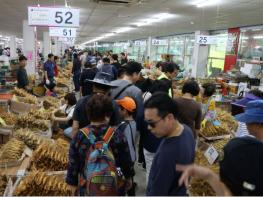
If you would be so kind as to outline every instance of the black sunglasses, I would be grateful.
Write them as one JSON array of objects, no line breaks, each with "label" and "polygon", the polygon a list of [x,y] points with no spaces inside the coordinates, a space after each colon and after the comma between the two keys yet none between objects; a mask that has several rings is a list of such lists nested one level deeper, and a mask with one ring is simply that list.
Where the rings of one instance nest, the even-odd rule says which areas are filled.
[{"label": "black sunglasses", "polygon": [[145,121],[148,125],[149,126],[152,128],[155,128],[158,123],[165,118],[168,114],[166,114],[162,116],[159,120],[155,121],[149,121],[145,120]]}]

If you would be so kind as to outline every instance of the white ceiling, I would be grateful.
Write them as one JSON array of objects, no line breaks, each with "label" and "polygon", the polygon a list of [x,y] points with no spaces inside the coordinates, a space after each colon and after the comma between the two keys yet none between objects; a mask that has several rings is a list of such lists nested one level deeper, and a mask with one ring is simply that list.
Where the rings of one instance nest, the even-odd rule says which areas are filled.
[{"label": "white ceiling", "polygon": [[[94,0],[67,0],[72,7],[81,9],[80,24],[78,31],[77,43],[82,43],[93,39],[108,33],[112,33],[117,29],[123,27],[127,27],[140,20],[159,13],[168,13],[175,14],[177,17],[148,26],[137,27],[128,32],[116,34],[114,36],[104,39],[106,41],[114,41],[131,40],[143,38],[150,36],[160,36],[176,34],[193,32],[197,30],[207,30],[226,29],[230,27],[247,26],[252,25],[263,24],[263,19],[262,15],[263,9],[263,0],[221,0],[220,5],[202,8],[198,8],[192,4],[195,0],[142,0],[142,3],[138,3],[139,0],[130,0],[134,2],[128,5],[104,4],[95,3]],[[65,0],[0,0],[1,11],[0,12],[0,33],[6,35],[6,34],[13,35],[22,38],[22,21],[27,19],[27,6],[36,5],[39,1],[41,6],[48,5],[65,6]],[[47,28],[38,28],[38,37],[42,40],[43,31],[47,31]]]}]

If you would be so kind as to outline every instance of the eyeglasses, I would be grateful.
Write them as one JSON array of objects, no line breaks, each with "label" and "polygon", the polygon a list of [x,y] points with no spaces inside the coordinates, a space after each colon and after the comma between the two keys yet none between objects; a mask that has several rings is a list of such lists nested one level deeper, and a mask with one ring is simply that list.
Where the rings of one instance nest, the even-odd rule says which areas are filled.
[{"label": "eyeglasses", "polygon": [[168,114],[166,114],[162,116],[159,120],[155,121],[149,121],[145,120],[145,121],[148,125],[149,126],[152,128],[155,128],[158,123],[165,118]]}]

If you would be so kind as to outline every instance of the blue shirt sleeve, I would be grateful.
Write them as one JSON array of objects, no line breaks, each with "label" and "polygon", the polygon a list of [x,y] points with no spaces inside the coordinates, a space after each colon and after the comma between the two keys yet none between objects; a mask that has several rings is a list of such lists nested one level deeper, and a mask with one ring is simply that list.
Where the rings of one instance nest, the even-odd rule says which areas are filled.
[{"label": "blue shirt sleeve", "polygon": [[172,156],[164,152],[163,152],[158,155],[158,165],[154,165],[152,166],[149,178],[146,195],[149,196],[169,196],[169,191],[170,191],[172,187],[176,187],[176,185],[173,185],[175,181],[175,169],[176,163],[174,162],[169,158]]}]

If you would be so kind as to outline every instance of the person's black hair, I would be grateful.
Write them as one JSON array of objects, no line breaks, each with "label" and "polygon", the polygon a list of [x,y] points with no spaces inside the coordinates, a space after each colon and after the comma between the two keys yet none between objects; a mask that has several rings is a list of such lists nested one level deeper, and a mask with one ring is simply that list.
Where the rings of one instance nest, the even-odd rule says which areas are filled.
[{"label": "person's black hair", "polygon": [[77,102],[77,101],[76,97],[74,93],[69,93],[65,95],[64,99],[67,100],[69,105],[74,106]]},{"label": "person's black hair", "polygon": [[76,53],[74,53],[73,56],[74,59],[77,59],[78,58],[78,54]]},{"label": "person's black hair", "polygon": [[215,93],[216,89],[216,85],[212,83],[206,83],[201,86],[204,88],[204,95],[205,97],[209,97],[213,95]]},{"label": "person's black hair", "polygon": [[84,67],[87,68],[92,68],[92,66],[91,62],[87,61],[86,63],[85,61]]},{"label": "person's black hair", "polygon": [[54,56],[54,60],[58,60],[60,58],[58,56]]},{"label": "person's black hair", "polygon": [[54,56],[51,52],[49,55],[48,53],[48,57],[49,59],[53,57]]},{"label": "person's black hair", "polygon": [[91,56],[92,54],[92,52],[90,51],[88,51],[88,55]]},{"label": "person's black hair", "polygon": [[162,67],[164,63],[162,61],[159,61],[158,63],[157,61],[156,68],[158,68]]},{"label": "person's black hair", "polygon": [[249,91],[249,94],[253,94],[253,95],[258,97],[262,99],[263,99],[263,92],[259,90],[253,90]]},{"label": "person's black hair", "polygon": [[125,64],[126,70],[126,74],[129,76],[133,75],[134,73],[138,74],[140,73],[142,69],[142,65],[140,63],[133,61],[135,62],[128,62],[126,66]]},{"label": "person's black hair", "polygon": [[20,62],[28,59],[23,55],[22,54],[19,58],[19,62]]},{"label": "person's black hair", "polygon": [[126,72],[126,68],[124,67],[120,67],[118,70],[118,78],[122,77]]},{"label": "person's black hair", "polygon": [[168,94],[169,94],[169,90],[172,84],[172,82],[170,80],[166,79],[163,79],[159,80],[155,80],[153,83],[151,89],[150,87],[150,92],[153,94],[158,92],[162,92]]},{"label": "person's black hair", "polygon": [[157,109],[159,118],[160,117],[162,117],[170,113],[173,114],[174,118],[177,119],[178,109],[177,103],[167,94],[165,93],[156,93],[152,95],[150,99],[146,101],[145,105],[145,109],[151,109],[149,108]]},{"label": "person's black hair", "polygon": [[197,96],[199,94],[200,90],[199,84],[195,81],[193,80],[189,80],[185,82],[183,86],[182,91],[183,94],[188,93],[189,93],[193,96]]},{"label": "person's black hair", "polygon": [[111,117],[113,110],[112,100],[107,96],[99,94],[94,94],[89,100],[86,107],[86,112],[88,117],[90,121],[97,122],[105,120],[106,117]]},{"label": "person's black hair", "polygon": [[118,55],[116,54],[112,54],[112,59],[116,61],[118,61]]},{"label": "person's black hair", "polygon": [[123,52],[119,53],[123,56],[125,56],[125,53]]},{"label": "person's black hair", "polygon": [[[97,87],[96,88],[97,89],[99,89],[106,93],[110,91],[108,90],[111,90],[111,87],[109,86],[96,83],[93,83],[93,87]],[[93,88],[94,91],[95,88],[94,88]]]},{"label": "person's black hair", "polygon": [[176,70],[180,71],[179,70],[180,68],[179,67],[176,63],[172,62],[167,62],[165,63],[164,63],[162,67],[162,71],[166,73],[172,73]]},{"label": "person's black hair", "polygon": [[110,59],[108,57],[104,57],[102,61],[104,62],[102,63],[110,63]]},{"label": "person's black hair", "polygon": [[153,85],[154,81],[149,78],[141,80],[140,80],[136,82],[136,86],[144,93],[146,92],[150,92],[151,89]]}]

